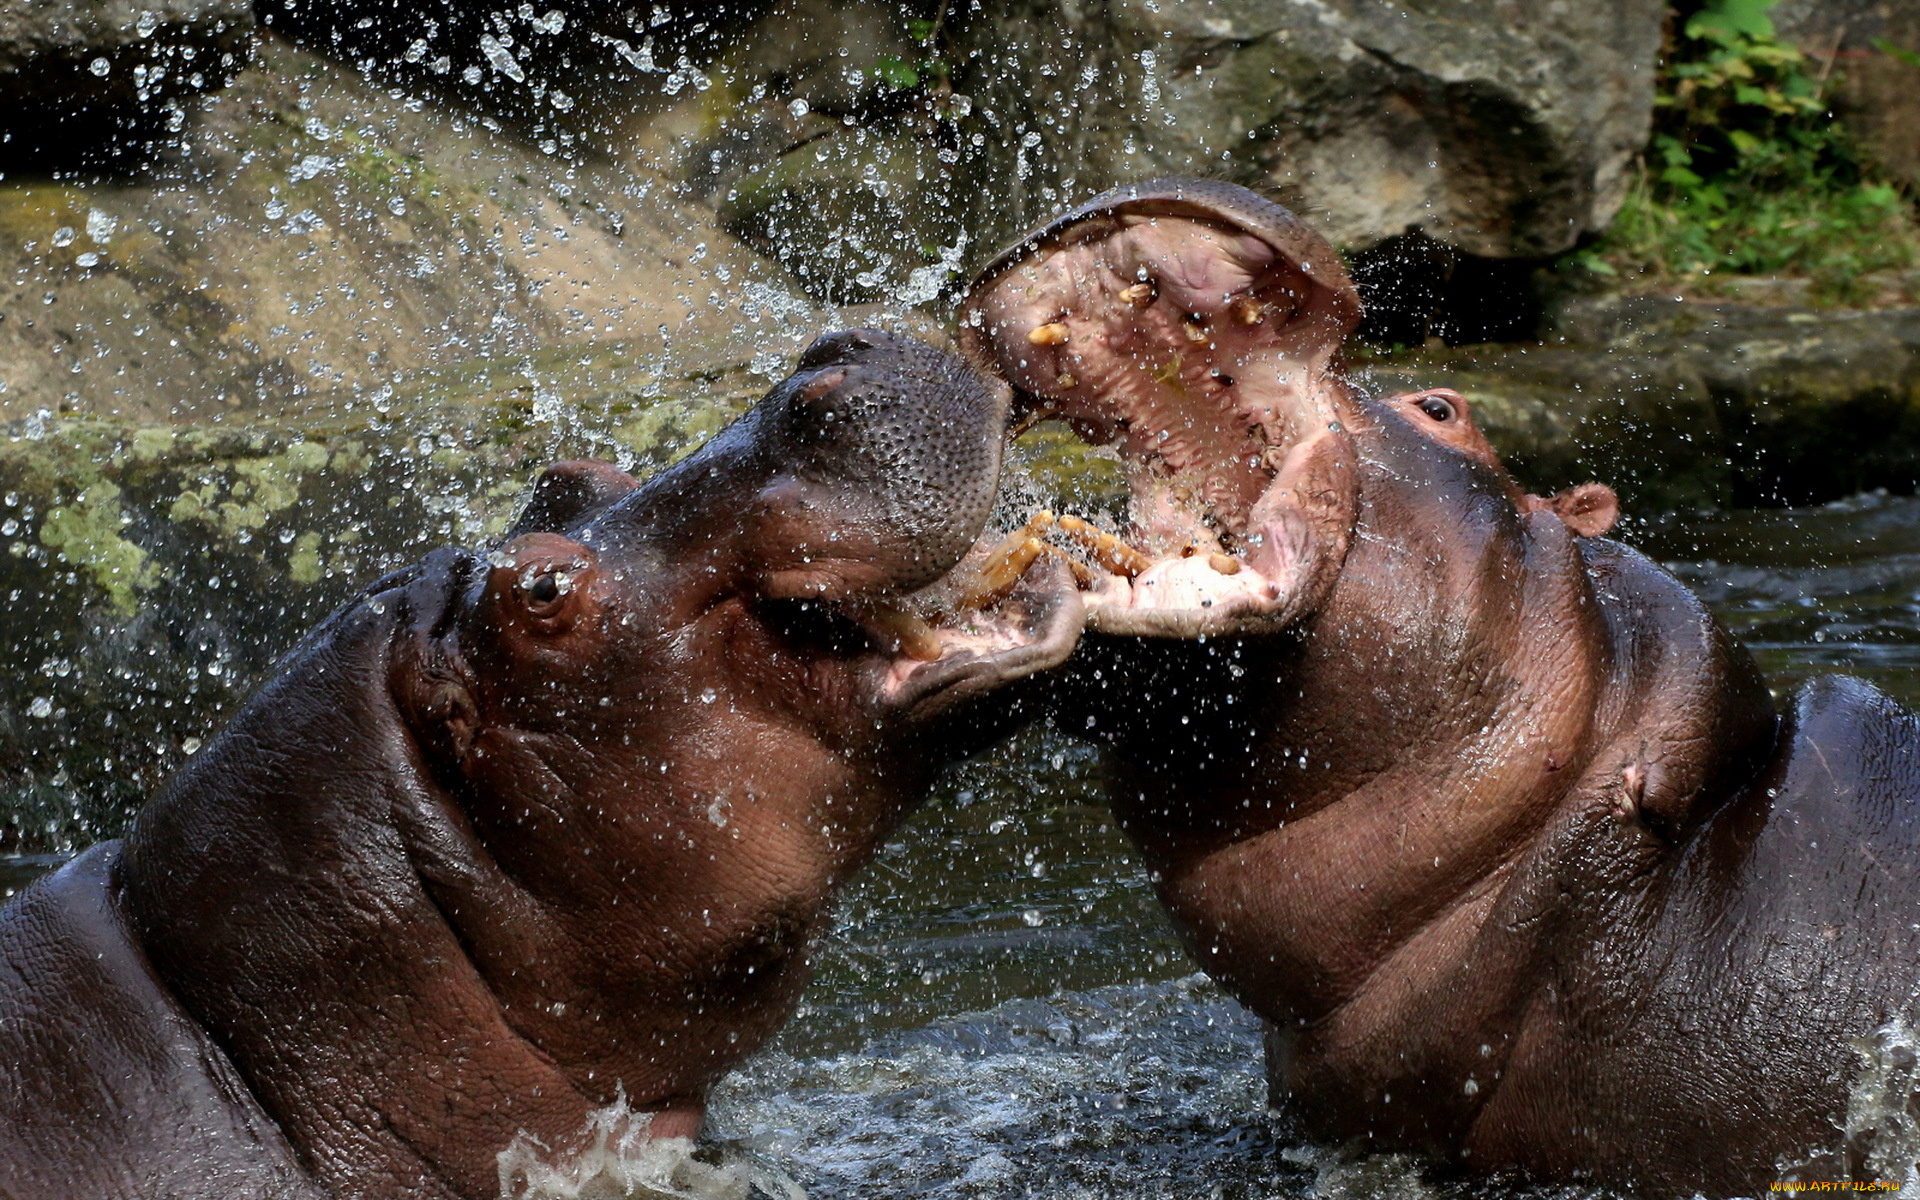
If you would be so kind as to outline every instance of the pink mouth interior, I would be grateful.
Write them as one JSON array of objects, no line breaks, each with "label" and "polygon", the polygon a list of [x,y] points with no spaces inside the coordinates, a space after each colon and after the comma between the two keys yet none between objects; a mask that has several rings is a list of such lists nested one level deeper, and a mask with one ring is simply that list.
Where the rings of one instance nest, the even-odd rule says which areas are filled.
[{"label": "pink mouth interior", "polygon": [[[1141,199],[1069,226],[977,287],[961,315],[967,348],[1011,381],[1029,406],[1065,420],[1087,441],[1116,446],[1126,464],[1132,500],[1127,538],[1156,561],[1136,574],[1099,579],[1089,591],[1089,608],[1245,612],[1273,609],[1292,586],[1303,552],[1294,525],[1269,519],[1287,487],[1289,468],[1336,425],[1331,360],[1358,312],[1350,284],[1323,242],[1307,263],[1232,220]],[[1292,241],[1313,237],[1294,229]]]}]

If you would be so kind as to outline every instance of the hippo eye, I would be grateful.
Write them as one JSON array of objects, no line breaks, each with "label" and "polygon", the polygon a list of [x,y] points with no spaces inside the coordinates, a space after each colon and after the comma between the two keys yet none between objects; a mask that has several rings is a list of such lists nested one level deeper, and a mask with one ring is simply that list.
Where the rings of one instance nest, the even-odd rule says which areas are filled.
[{"label": "hippo eye", "polygon": [[1429,396],[1419,399],[1418,406],[1422,412],[1437,422],[1445,422],[1453,419],[1457,415],[1454,406],[1444,398],[1437,396]]}]

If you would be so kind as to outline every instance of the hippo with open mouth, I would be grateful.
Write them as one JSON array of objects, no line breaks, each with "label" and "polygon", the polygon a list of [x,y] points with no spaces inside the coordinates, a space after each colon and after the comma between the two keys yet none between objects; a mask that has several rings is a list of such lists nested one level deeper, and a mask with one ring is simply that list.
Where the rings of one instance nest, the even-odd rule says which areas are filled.
[{"label": "hippo with open mouth", "polygon": [[766,399],[690,457],[641,485],[604,463],[552,467],[504,543],[483,553],[446,549],[377,582],[288,654],[270,681],[139,815],[125,838],[97,846],[0,909],[0,1188],[5,1196],[481,1197],[500,1193],[499,1152],[525,1137],[564,1155],[598,1109],[622,1099],[662,1137],[695,1133],[709,1087],[789,1015],[835,888],[862,863],[943,763],[991,737],[1014,713],[981,711],[971,700],[1066,658],[1080,629],[1071,577],[1015,590],[991,612],[936,612],[968,585],[955,571],[994,503],[1007,413],[1006,391],[929,346],[871,330],[822,337]]},{"label": "hippo with open mouth", "polygon": [[[1913,716],[1853,678],[1811,682],[1779,719],[1751,660],[1677,580],[1604,534],[1617,512],[1610,490],[1590,484],[1548,499],[1527,494],[1506,474],[1457,393],[1367,396],[1341,377],[1334,355],[1360,315],[1356,292],[1330,246],[1282,209],[1236,186],[1164,179],[1110,192],[1038,230],[984,268],[961,308],[966,350],[1012,383],[1026,411],[1057,416],[1122,454],[1131,480],[1131,528],[1105,533],[1074,522],[1090,635],[1050,700],[1066,726],[1107,742],[1111,799],[1195,959],[1267,1022],[1270,1086],[1313,1136],[1663,1194],[1752,1194],[1777,1178],[1841,1179],[1873,1148],[1845,1135],[1856,1040],[1911,1013],[1920,974],[1920,730]],[[1059,556],[1047,543],[1069,520],[1042,516],[998,556],[1012,565]]]}]

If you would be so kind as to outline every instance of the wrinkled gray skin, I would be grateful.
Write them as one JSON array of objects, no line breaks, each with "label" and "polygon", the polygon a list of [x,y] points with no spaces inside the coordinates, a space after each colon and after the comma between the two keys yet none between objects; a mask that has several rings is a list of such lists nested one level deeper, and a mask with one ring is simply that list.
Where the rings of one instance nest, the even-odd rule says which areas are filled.
[{"label": "wrinkled gray skin", "polygon": [[[1911,1006],[1920,974],[1920,724],[1865,683],[1839,676],[1806,685],[1780,720],[1750,659],[1682,585],[1630,548],[1595,536],[1612,522],[1611,494],[1593,484],[1550,499],[1525,495],[1502,470],[1458,395],[1363,396],[1340,377],[1332,357],[1359,311],[1337,259],[1274,204],[1229,185],[1167,179],[1108,194],[1035,234],[984,271],[962,310],[967,347],[1023,393],[1124,453],[1134,474],[1133,537],[1163,556],[1189,541],[1239,560],[1237,573],[1210,576],[1204,556],[1167,558],[1133,580],[1105,580],[1087,593],[1090,634],[1052,695],[1065,729],[1090,729],[1107,745],[1111,799],[1197,962],[1267,1021],[1273,1093],[1315,1138],[1435,1154],[1471,1170],[1517,1169],[1543,1180],[1594,1180],[1648,1195],[1755,1194],[1776,1178],[1840,1179],[1873,1147],[1843,1135],[1860,1038]],[[1120,289],[1145,279],[1155,290],[1129,304]],[[1039,344],[1025,335],[1043,322],[1061,326]]]},{"label": "wrinkled gray skin", "polygon": [[835,888],[868,857],[943,762],[994,736],[1016,711],[981,712],[967,701],[1066,658],[1081,620],[1071,586],[1017,594],[996,613],[924,636],[916,659],[895,651],[887,606],[953,569],[980,529],[998,484],[1005,394],[930,347],[873,331],[824,337],[757,407],[690,458],[641,485],[606,464],[562,464],[545,474],[521,523],[490,553],[444,550],[373,585],[291,652],[268,683],[139,815],[125,839],[99,845],[0,909],[0,1197],[480,1197],[498,1194],[497,1154],[523,1131],[561,1157],[578,1144],[590,1112],[623,1095],[661,1137],[696,1132],[708,1088],[791,1012]]}]

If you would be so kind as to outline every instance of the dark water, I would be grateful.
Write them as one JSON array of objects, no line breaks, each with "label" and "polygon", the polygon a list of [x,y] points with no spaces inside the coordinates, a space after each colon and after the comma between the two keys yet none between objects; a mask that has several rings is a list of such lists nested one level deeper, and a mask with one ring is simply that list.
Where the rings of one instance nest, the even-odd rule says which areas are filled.
[{"label": "dark water", "polygon": [[[1087,748],[1040,728],[959,769],[863,875],[841,905],[839,926],[799,1015],[773,1045],[721,1087],[711,1116],[714,1134],[822,1197],[1370,1197],[1566,1197],[1575,1193],[1433,1177],[1403,1158],[1346,1158],[1289,1136],[1284,1115],[1267,1112],[1257,1023],[1186,962],[1139,866],[1098,800],[1098,761]],[[1867,496],[1817,509],[1690,515],[1631,530],[1628,536],[1694,586],[1753,651],[1783,697],[1803,678],[1837,669],[1864,676],[1910,705],[1920,704],[1920,500]],[[0,883],[32,877],[48,860],[9,863]]]}]

